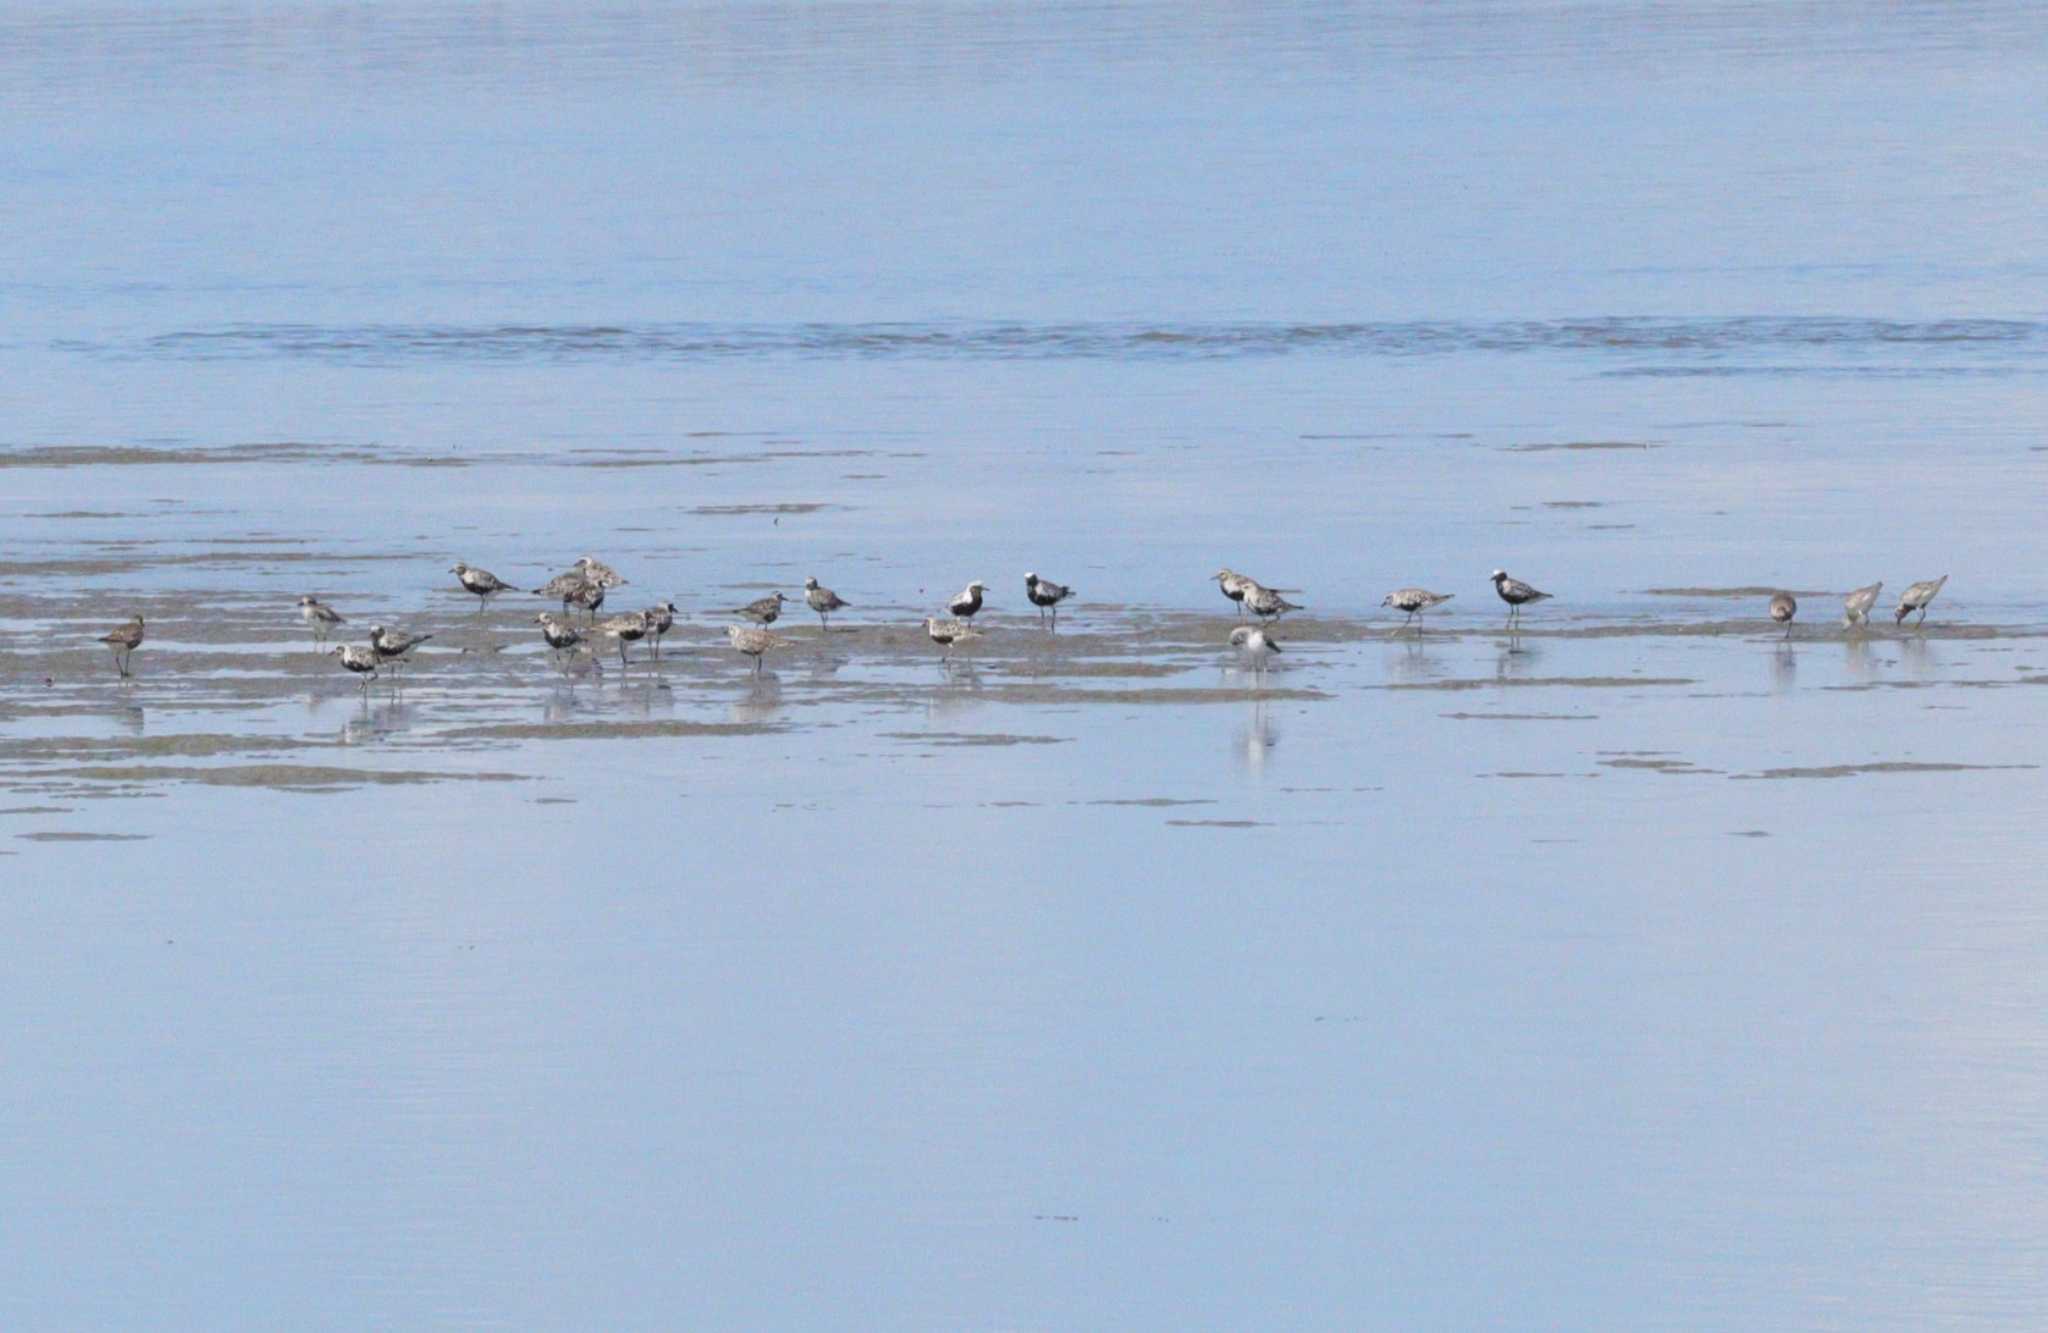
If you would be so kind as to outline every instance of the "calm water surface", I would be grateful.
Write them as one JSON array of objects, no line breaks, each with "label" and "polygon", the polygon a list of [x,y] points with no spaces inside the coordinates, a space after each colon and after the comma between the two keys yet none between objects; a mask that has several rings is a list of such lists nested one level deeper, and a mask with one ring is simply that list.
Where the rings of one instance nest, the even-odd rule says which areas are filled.
[{"label": "calm water surface", "polygon": [[[1497,4],[14,5],[0,15],[0,533],[0,879],[7,913],[0,1315],[8,1327],[2036,1328],[2048,1322],[2048,918],[2036,894],[2048,648],[2036,529],[2048,443],[2048,15],[2021,4]],[[558,686],[509,597],[479,624],[443,570],[460,557],[532,586],[588,549],[687,612],[664,676]],[[844,648],[807,636],[758,687],[718,645],[719,611],[814,572],[856,604]],[[289,605],[316,589],[352,616],[436,631],[413,688],[366,698],[306,650]],[[1227,668],[1228,609],[1202,577],[1226,562],[1298,589],[1309,606],[1264,702]],[[1953,573],[1925,639],[1838,637],[1841,591]],[[990,581],[997,623],[973,667],[941,672],[903,631],[971,577]],[[1380,595],[1412,581],[1458,593],[1429,643],[1389,642]],[[144,605],[154,628],[134,686],[113,686],[92,636]],[[1038,640],[1018,585],[1027,568],[1081,587],[1056,649]],[[1484,577],[1501,564],[1559,594],[1510,642]],[[1774,644],[1746,587],[1801,590],[1800,638]]]}]

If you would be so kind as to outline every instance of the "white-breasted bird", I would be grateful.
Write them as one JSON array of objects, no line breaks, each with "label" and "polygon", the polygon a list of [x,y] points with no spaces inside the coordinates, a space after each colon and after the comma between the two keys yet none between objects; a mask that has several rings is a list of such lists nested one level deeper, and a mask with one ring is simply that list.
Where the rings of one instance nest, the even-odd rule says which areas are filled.
[{"label": "white-breasted bird", "polygon": [[1924,623],[1928,605],[1933,601],[1947,581],[1949,576],[1945,574],[1938,579],[1916,582],[1910,585],[1901,596],[1895,615],[1895,624],[1901,624],[1906,616],[1917,610],[1921,617],[1916,623],[1916,630]]},{"label": "white-breasted bird", "polygon": [[1418,635],[1422,632],[1419,621],[1425,611],[1453,598],[1456,594],[1440,594],[1418,587],[1404,587],[1387,594],[1381,605],[1406,612],[1408,618],[1400,628],[1404,629],[1411,624],[1416,624]]},{"label": "white-breasted bird", "polygon": [[299,598],[298,607],[301,618],[312,630],[316,644],[324,644],[335,626],[346,623],[344,617],[311,595],[306,595]]},{"label": "white-breasted bird", "polygon": [[1789,593],[1781,591],[1773,595],[1768,606],[1768,613],[1772,621],[1786,625],[1785,639],[1789,640],[1792,633],[1792,622],[1796,615],[1797,609],[1796,599]]},{"label": "white-breasted bird", "polygon": [[1845,629],[1858,624],[1867,625],[1869,612],[1875,604],[1884,584],[1880,581],[1854,590],[1845,597],[1843,625]]}]

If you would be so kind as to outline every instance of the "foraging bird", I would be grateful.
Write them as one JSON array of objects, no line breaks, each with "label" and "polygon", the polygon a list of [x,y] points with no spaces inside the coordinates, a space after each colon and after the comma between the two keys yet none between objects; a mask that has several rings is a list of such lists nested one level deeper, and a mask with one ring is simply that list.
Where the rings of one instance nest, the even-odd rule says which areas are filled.
[{"label": "foraging bird", "polygon": [[555,576],[542,586],[532,591],[536,594],[560,599],[565,614],[581,589],[592,581],[585,577],[580,569],[574,569]]},{"label": "foraging bird", "polygon": [[1303,609],[1296,604],[1289,602],[1275,590],[1265,587],[1250,579],[1241,577],[1243,606],[1263,620],[1280,618],[1288,611]]},{"label": "foraging bird", "polygon": [[1548,599],[1552,596],[1523,581],[1512,578],[1503,570],[1497,569],[1490,576],[1500,598],[1510,606],[1508,622],[1512,625],[1518,621],[1524,605]]},{"label": "foraging bird", "polygon": [[986,585],[979,581],[973,581],[947,605],[951,614],[956,619],[971,622],[972,618],[984,608],[983,595],[986,590]]},{"label": "foraging bird", "polygon": [[411,635],[401,632],[388,631],[381,625],[373,625],[370,632],[370,645],[380,666],[385,661],[401,662],[417,646],[433,638],[433,634]]},{"label": "foraging bird", "polygon": [[782,604],[787,600],[783,594],[778,591],[732,611],[733,614],[741,615],[762,625],[771,624],[780,617]]},{"label": "foraging bird", "polygon": [[575,562],[574,568],[580,572],[585,579],[607,589],[626,586],[628,582],[611,567],[589,555],[584,555]]},{"label": "foraging bird", "polygon": [[927,636],[942,648],[942,659],[949,657],[951,648],[957,644],[984,636],[966,621],[959,619],[941,619],[927,617],[923,623]]},{"label": "foraging bird", "polygon": [[645,637],[648,631],[648,618],[645,612],[629,612],[607,619],[598,629],[617,642],[622,667],[629,667],[628,645]]},{"label": "foraging bird", "polygon": [[1949,576],[1945,574],[1938,579],[1913,583],[1902,594],[1895,614],[1895,624],[1901,624],[1906,616],[1916,610],[1920,612],[1920,618],[1916,623],[1916,630],[1924,624],[1927,608],[1945,584]]},{"label": "foraging bird", "polygon": [[804,581],[805,597],[806,604],[820,616],[822,628],[829,631],[829,613],[851,606],[832,590],[822,587],[814,576],[807,576]]},{"label": "foraging bird", "polygon": [[1057,607],[1059,603],[1073,595],[1074,589],[1041,578],[1031,571],[1025,575],[1027,599],[1041,611],[1041,619],[1045,620],[1045,612],[1049,609],[1051,613],[1051,626],[1056,632],[1057,622]]},{"label": "foraging bird", "polygon": [[133,652],[144,640],[144,618],[136,613],[129,622],[99,637],[99,641],[109,646],[120,678],[130,677],[129,660]]},{"label": "foraging bird", "polygon": [[1237,604],[1242,619],[1245,585],[1255,581],[1249,580],[1226,567],[1210,577],[1219,584],[1219,589],[1223,595]]},{"label": "foraging bird", "polygon": [[1423,632],[1419,622],[1424,612],[1453,598],[1456,594],[1438,594],[1419,587],[1403,587],[1389,594],[1383,600],[1382,605],[1403,611],[1409,617],[1400,628],[1404,629],[1410,624],[1416,624],[1418,636]]},{"label": "foraging bird", "polygon": [[642,613],[647,619],[649,632],[652,636],[654,658],[658,662],[660,658],[660,647],[662,638],[673,626],[678,609],[672,601],[665,601],[657,604]]},{"label": "foraging bird", "polygon": [[1845,629],[1860,623],[1867,626],[1868,613],[1875,604],[1883,585],[1880,581],[1853,591],[1845,597],[1843,625]]},{"label": "foraging bird", "polygon": [[479,615],[483,611],[490,598],[502,592],[512,590],[511,585],[505,583],[488,570],[469,566],[459,560],[450,569],[457,577],[464,590],[479,597]]},{"label": "foraging bird", "polygon": [[726,628],[729,640],[734,649],[755,659],[754,673],[757,677],[761,673],[763,655],[771,649],[786,645],[788,641],[781,636],[766,630],[750,626],[731,625]]},{"label": "foraging bird", "polygon": [[345,618],[313,596],[307,595],[299,598],[298,607],[302,620],[311,627],[317,644],[324,644],[334,626],[345,623]]},{"label": "foraging bird", "polygon": [[1263,676],[1269,655],[1282,652],[1279,642],[1269,636],[1264,627],[1241,626],[1233,629],[1229,637],[1229,645],[1240,650],[1250,662],[1256,679]]},{"label": "foraging bird", "polygon": [[1771,598],[1768,609],[1768,613],[1772,621],[1786,625],[1785,639],[1789,640],[1792,633],[1792,623],[1797,611],[1797,603],[1795,598],[1787,592],[1778,592]]},{"label": "foraging bird", "polygon": [[330,650],[343,667],[362,678],[362,687],[367,694],[371,683],[377,676],[379,668],[379,657],[373,648],[354,645],[341,645]]}]

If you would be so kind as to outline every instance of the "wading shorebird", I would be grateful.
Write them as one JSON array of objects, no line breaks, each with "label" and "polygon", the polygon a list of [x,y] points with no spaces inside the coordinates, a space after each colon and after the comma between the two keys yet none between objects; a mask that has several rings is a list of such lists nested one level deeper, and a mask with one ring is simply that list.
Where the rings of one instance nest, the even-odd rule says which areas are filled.
[{"label": "wading shorebird", "polygon": [[1490,575],[1498,596],[1510,606],[1508,622],[1511,626],[1518,622],[1524,605],[1548,599],[1552,596],[1523,581],[1511,577],[1503,570],[1497,569]]},{"label": "wading shorebird", "polygon": [[126,623],[99,637],[98,641],[109,645],[119,677],[126,678],[130,677],[129,661],[133,652],[144,640],[144,618],[137,613]]},{"label": "wading shorebird", "polygon": [[656,661],[660,660],[661,641],[664,635],[672,629],[678,609],[671,600],[655,604],[642,614],[647,618],[649,633],[652,637],[653,655]]},{"label": "wading shorebird", "polygon": [[1439,594],[1417,587],[1405,587],[1388,594],[1381,605],[1406,612],[1408,618],[1401,627],[1397,627],[1396,633],[1412,624],[1416,625],[1418,635],[1423,632],[1420,621],[1424,612],[1453,598],[1456,594]]},{"label": "wading shorebird", "polygon": [[1789,640],[1792,634],[1792,623],[1797,611],[1797,601],[1790,593],[1778,592],[1770,600],[1768,611],[1771,620],[1786,626],[1785,640]]},{"label": "wading shorebird", "polygon": [[585,579],[607,589],[626,586],[628,582],[608,565],[592,556],[584,555],[575,562],[574,568],[582,574]]},{"label": "wading shorebird", "polygon": [[805,597],[806,604],[820,617],[822,627],[829,632],[829,614],[834,611],[847,608],[852,604],[846,602],[833,590],[821,586],[815,576],[807,576],[804,581]]},{"label": "wading shorebird", "polygon": [[583,634],[564,620],[551,613],[542,612],[534,618],[558,668],[561,664],[559,654],[573,649],[584,642]]},{"label": "wading shorebird", "polygon": [[1880,581],[1852,591],[1845,597],[1843,625],[1845,629],[1860,624],[1867,626],[1869,612],[1876,602],[1883,585]]},{"label": "wading shorebird", "polygon": [[1232,631],[1229,637],[1230,645],[1240,650],[1251,666],[1256,681],[1262,679],[1266,669],[1268,656],[1282,652],[1280,643],[1271,637],[1263,627],[1240,626]]},{"label": "wading shorebird", "polygon": [[1251,611],[1262,620],[1277,619],[1287,612],[1302,609],[1299,605],[1287,601],[1278,591],[1266,587],[1248,578],[1242,578],[1241,582],[1243,586],[1242,601],[1245,608]]},{"label": "wading shorebird", "polygon": [[754,674],[758,677],[762,670],[763,655],[769,650],[784,646],[788,641],[781,636],[767,630],[751,626],[729,625],[726,630],[732,647],[737,651],[754,659]]},{"label": "wading shorebird", "polygon": [[1241,620],[1243,612],[1245,586],[1256,581],[1245,578],[1226,567],[1210,577],[1219,584],[1220,593],[1237,605]]},{"label": "wading shorebird", "polygon": [[433,638],[432,634],[412,635],[401,632],[388,631],[383,625],[373,625],[370,631],[370,645],[380,665],[387,661],[403,665],[403,660],[414,648]]},{"label": "wading shorebird", "polygon": [[950,650],[956,645],[982,636],[981,632],[976,630],[965,620],[932,618],[928,617],[923,622],[924,629],[930,639],[942,648],[942,661],[950,659]]},{"label": "wading shorebird", "polygon": [[585,610],[587,622],[594,623],[597,611],[601,609],[606,599],[606,590],[603,584],[586,580],[579,583],[569,595],[568,601],[572,605]]},{"label": "wading shorebird", "polygon": [[478,611],[480,615],[491,598],[499,593],[513,590],[511,585],[505,583],[490,571],[470,566],[459,560],[451,567],[450,572],[455,574],[464,590],[479,598]]},{"label": "wading shorebird", "polygon": [[559,599],[566,615],[580,590],[590,583],[580,569],[573,569],[555,576],[542,586],[533,590],[534,594]]},{"label": "wading shorebird", "polygon": [[1051,613],[1051,628],[1056,632],[1058,604],[1073,595],[1074,589],[1042,579],[1033,572],[1027,572],[1025,577],[1027,600],[1040,609],[1041,621],[1045,620],[1047,610]]},{"label": "wading shorebird", "polygon": [[739,615],[765,626],[774,623],[780,616],[782,606],[788,599],[779,591],[755,600],[742,607],[733,609],[730,613]]},{"label": "wading shorebird", "polygon": [[1927,609],[1945,584],[1949,576],[1945,574],[1937,579],[1912,583],[1902,594],[1895,615],[1895,624],[1902,624],[1906,616],[1917,610],[1921,614],[1916,624],[1916,630],[1924,625]]},{"label": "wading shorebird", "polygon": [[647,612],[629,612],[609,618],[598,627],[601,632],[616,641],[623,669],[629,667],[628,645],[645,637],[648,632],[649,625]]},{"label": "wading shorebird", "polygon": [[345,623],[345,618],[313,596],[307,595],[300,598],[298,604],[299,613],[303,621],[311,627],[316,644],[324,645],[334,627]]},{"label": "wading shorebird", "polygon": [[969,623],[983,608],[986,585],[980,581],[973,581],[947,604],[951,617]]},{"label": "wading shorebird", "polygon": [[333,648],[331,652],[345,669],[360,677],[363,690],[366,694],[379,671],[379,658],[373,648],[353,645],[344,645]]}]

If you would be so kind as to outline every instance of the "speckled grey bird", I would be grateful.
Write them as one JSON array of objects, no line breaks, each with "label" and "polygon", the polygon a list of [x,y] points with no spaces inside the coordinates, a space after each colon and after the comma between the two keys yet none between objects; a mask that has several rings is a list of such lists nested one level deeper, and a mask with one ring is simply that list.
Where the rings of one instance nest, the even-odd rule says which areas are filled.
[{"label": "speckled grey bird", "polygon": [[1244,606],[1263,620],[1279,618],[1289,611],[1303,609],[1298,605],[1290,602],[1277,591],[1266,587],[1251,579],[1242,579]]},{"label": "speckled grey bird", "polygon": [[846,602],[833,590],[821,586],[815,576],[807,576],[804,582],[806,604],[820,617],[822,627],[829,631],[829,614],[833,611],[848,608],[851,604]]},{"label": "speckled grey bird", "polygon": [[512,590],[512,586],[502,581],[490,571],[470,566],[459,560],[450,569],[457,577],[464,590],[479,598],[478,610],[480,615],[492,597],[502,592]]},{"label": "speckled grey bird", "polygon": [[1249,580],[1226,567],[1210,577],[1218,583],[1221,593],[1236,604],[1241,618],[1243,614],[1243,603],[1246,584],[1256,581]]},{"label": "speckled grey bird", "polygon": [[1409,617],[1396,632],[1412,624],[1416,626],[1418,635],[1423,632],[1421,618],[1426,611],[1453,598],[1456,594],[1440,594],[1418,587],[1404,587],[1387,594],[1381,605],[1403,611]]},{"label": "speckled grey bird", "polygon": [[1282,652],[1279,642],[1271,637],[1264,627],[1241,626],[1234,629],[1228,638],[1231,646],[1240,650],[1251,665],[1256,678],[1263,677],[1269,656]]},{"label": "speckled grey bird", "polygon": [[362,687],[366,693],[379,671],[379,657],[373,648],[353,645],[341,645],[330,650],[343,667],[361,678]]},{"label": "speckled grey bird", "polygon": [[969,623],[984,607],[984,594],[987,586],[982,582],[977,580],[969,584],[949,602],[948,608],[953,618]]},{"label": "speckled grey bird", "polygon": [[345,623],[345,618],[313,596],[307,595],[299,598],[298,607],[302,620],[311,627],[316,644],[324,644],[335,626]]},{"label": "speckled grey bird", "polygon": [[390,631],[381,625],[373,625],[370,631],[370,645],[380,663],[391,662],[403,665],[403,659],[415,648],[434,637],[432,634],[416,635],[407,634],[401,631]]},{"label": "speckled grey bird", "polygon": [[570,624],[551,613],[542,612],[535,617],[535,623],[540,626],[542,635],[559,667],[561,653],[575,648],[584,641],[584,634]]},{"label": "speckled grey bird", "polygon": [[764,625],[772,624],[780,617],[782,605],[788,599],[778,591],[732,610],[731,612]]},{"label": "speckled grey bird", "polygon": [[673,627],[678,608],[670,601],[664,601],[649,608],[643,613],[647,620],[648,632],[651,637],[654,659],[659,662],[662,637]]},{"label": "speckled grey bird", "polygon": [[1937,579],[1912,583],[1902,594],[1895,615],[1895,624],[1901,624],[1906,616],[1917,610],[1921,617],[1916,623],[1916,630],[1924,624],[1927,608],[1941,590],[1949,576],[1945,574]]},{"label": "speckled grey bird", "polygon": [[628,581],[618,574],[613,568],[589,555],[584,555],[575,562],[575,567],[588,580],[606,589],[627,586]]},{"label": "speckled grey bird", "polygon": [[606,597],[606,588],[601,584],[585,580],[580,583],[571,593],[568,600],[571,605],[586,610],[586,620],[594,623],[596,613],[604,604]]},{"label": "speckled grey bird", "polygon": [[1027,572],[1025,577],[1027,600],[1040,609],[1041,621],[1045,620],[1047,610],[1051,613],[1051,627],[1055,632],[1057,627],[1057,605],[1073,595],[1074,589],[1041,578],[1033,572]]},{"label": "speckled grey bird", "polygon": [[130,676],[129,661],[134,650],[144,642],[144,618],[137,613],[126,623],[99,637],[99,641],[109,646],[116,666],[118,675],[123,678]]},{"label": "speckled grey bird", "polygon": [[1881,581],[1854,590],[1845,597],[1843,625],[1845,629],[1858,624],[1867,625],[1869,612],[1875,604],[1883,586]]},{"label": "speckled grey bird", "polygon": [[1537,589],[1532,585],[1509,576],[1504,570],[1496,569],[1491,576],[1497,595],[1510,606],[1508,620],[1511,625],[1519,621],[1522,606],[1543,600],[1550,599],[1552,595]]},{"label": "speckled grey bird", "polygon": [[622,614],[609,618],[598,627],[601,632],[616,641],[622,667],[629,667],[628,645],[645,637],[648,631],[648,618],[646,613],[637,611]]},{"label": "speckled grey bird", "polygon": [[555,576],[542,586],[533,590],[534,594],[559,599],[564,613],[568,611],[577,593],[592,581],[585,577],[581,569],[573,569]]},{"label": "speckled grey bird", "polygon": [[951,648],[961,643],[982,637],[982,633],[974,629],[966,620],[933,618],[927,617],[923,623],[927,636],[942,648],[942,658],[949,658]]},{"label": "speckled grey bird", "polygon": [[1785,638],[1789,640],[1792,634],[1792,624],[1797,612],[1797,601],[1791,594],[1782,591],[1773,595],[1769,603],[1768,614],[1773,621],[1786,626]]},{"label": "speckled grey bird", "polygon": [[764,629],[751,626],[729,625],[726,631],[732,647],[737,651],[754,659],[754,672],[758,676],[762,669],[762,657],[768,650],[784,646],[788,641],[781,636]]}]

